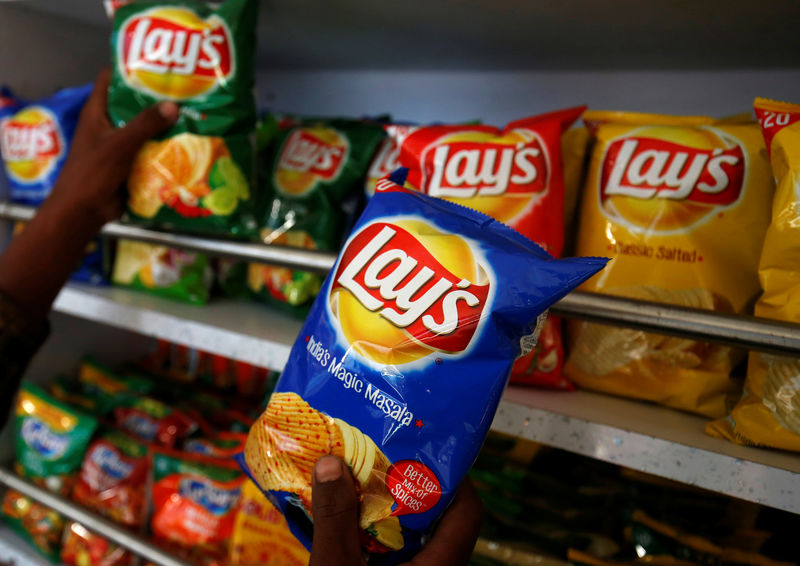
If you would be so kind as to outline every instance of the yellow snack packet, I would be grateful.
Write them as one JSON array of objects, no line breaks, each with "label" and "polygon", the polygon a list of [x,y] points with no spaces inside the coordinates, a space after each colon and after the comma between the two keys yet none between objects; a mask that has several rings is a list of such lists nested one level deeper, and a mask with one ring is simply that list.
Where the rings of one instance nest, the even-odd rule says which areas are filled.
[{"label": "yellow snack packet", "polygon": [[[783,103],[756,98],[755,108],[770,155],[772,169],[777,185],[772,211],[772,221],[767,231],[759,266],[759,275],[763,292],[755,307],[756,316],[798,323],[800,319],[800,277],[797,272],[800,261],[800,122],[800,105]],[[800,451],[800,360],[752,352],[749,357],[747,378],[743,396],[727,418],[709,424],[706,429],[707,433],[743,444],[765,446]]]},{"label": "yellow snack packet", "polygon": [[252,481],[248,479],[242,486],[240,510],[235,521],[230,547],[229,566],[305,566],[309,563],[310,554],[291,532],[282,513],[274,506]]},{"label": "yellow snack packet", "polygon": [[[773,187],[763,141],[757,124],[700,117],[675,117],[641,114],[586,112],[585,119],[596,136],[582,201],[576,254],[613,257],[606,270],[583,285],[582,290],[724,312],[743,313],[759,290],[757,267],[764,234],[768,225]],[[729,375],[743,353],[718,345],[583,322],[573,322],[569,326],[571,351],[564,373],[580,387],[639,398],[711,417],[725,415],[729,396],[739,394],[739,385]]]}]

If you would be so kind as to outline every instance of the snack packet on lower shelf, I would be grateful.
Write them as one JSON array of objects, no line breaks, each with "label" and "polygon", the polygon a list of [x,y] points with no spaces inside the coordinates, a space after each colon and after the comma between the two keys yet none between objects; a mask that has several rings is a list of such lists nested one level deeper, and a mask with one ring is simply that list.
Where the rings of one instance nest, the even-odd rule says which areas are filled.
[{"label": "snack packet on lower shelf", "polygon": [[[86,449],[97,425],[96,419],[80,412],[51,397],[38,387],[28,382],[23,382],[18,395],[14,422],[15,444],[15,470],[20,476],[62,496],[68,496],[71,492]],[[3,515],[11,527],[34,545],[36,549],[53,562],[58,562],[64,522],[63,517],[54,511],[13,490],[8,490],[2,502]]]},{"label": "snack packet on lower shelf", "polygon": [[[602,275],[587,282],[581,289],[618,296],[728,313],[745,313],[759,291],[756,266],[768,224],[774,186],[757,124],[716,121],[712,118],[589,112],[584,119],[595,127],[596,138],[581,207],[577,253],[587,255],[608,254],[614,258]],[[730,374],[744,353],[725,346],[584,322],[569,322],[570,354],[564,371],[580,387],[648,400],[711,417],[722,417],[741,386]]]},{"label": "snack packet on lower shelf", "polygon": [[227,558],[234,525],[239,508],[242,486],[246,478],[232,460],[227,462],[205,458],[200,456],[157,449],[153,451],[152,501],[153,509],[150,525],[156,543],[174,552],[179,556],[201,566],[224,565]]},{"label": "snack packet on lower shelf", "polygon": [[[252,479],[275,499],[296,536],[308,547],[311,527],[311,477],[314,461],[326,454],[336,454],[351,468],[361,493],[360,523],[373,564],[397,563],[417,551],[434,521],[444,511],[474,460],[487,432],[515,358],[537,332],[550,305],[603,267],[604,258],[555,259],[518,233],[480,213],[406,189],[391,180],[383,180],[367,206],[326,281],[291,352],[290,358],[265,411],[251,430],[241,462]],[[399,170],[393,179],[403,184],[404,172]]]},{"label": "snack packet on lower shelf", "polygon": [[267,498],[249,478],[242,486],[241,505],[234,526],[231,540],[229,566],[307,566],[310,557],[308,550],[292,535],[283,515]]},{"label": "snack packet on lower shelf", "polygon": [[[800,253],[800,134],[800,105],[777,102],[757,97],[755,107],[771,159],[772,171],[778,184],[772,209],[772,220],[767,231],[759,266],[759,275],[763,292],[755,307],[755,315],[800,324],[800,281],[797,276]],[[743,396],[727,418],[709,424],[706,431],[715,436],[721,436],[742,444],[773,447],[800,452],[800,359],[751,352],[749,356],[747,378]]]},{"label": "snack packet on lower shelf", "polygon": [[119,240],[111,281],[115,284],[194,304],[205,304],[208,300],[213,276],[206,254],[188,252],[163,246],[125,240]]},{"label": "snack packet on lower shelf", "polygon": [[122,5],[115,10],[111,37],[113,73],[109,89],[108,108],[112,123],[118,127],[130,122],[139,112],[160,100],[175,100],[182,107],[177,123],[159,139],[146,142],[134,160],[128,181],[128,217],[135,222],[213,234],[250,235],[255,233],[254,196],[251,186],[254,161],[252,137],[255,129],[255,107],[253,94],[255,37],[258,0],[231,0],[217,5],[195,0],[163,0]]},{"label": "snack packet on lower shelf", "polygon": [[134,566],[139,563],[137,558],[128,550],[89,530],[78,522],[70,521],[64,530],[61,554],[61,565],[66,566]]}]

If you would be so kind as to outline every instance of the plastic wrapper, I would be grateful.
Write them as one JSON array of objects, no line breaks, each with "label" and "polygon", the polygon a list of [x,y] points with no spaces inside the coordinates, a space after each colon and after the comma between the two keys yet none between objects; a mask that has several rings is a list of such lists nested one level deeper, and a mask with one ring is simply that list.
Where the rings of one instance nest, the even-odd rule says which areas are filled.
[{"label": "plastic wrapper", "polygon": [[139,397],[128,401],[125,405],[115,408],[113,413],[116,426],[143,442],[169,448],[175,447],[198,428],[198,423],[183,412],[173,408],[162,402],[148,397]]},{"label": "plastic wrapper", "polygon": [[188,0],[130,2],[114,11],[111,51],[113,73],[108,96],[108,111],[114,125],[121,126],[133,119],[140,111],[161,100],[173,100],[181,104],[180,117],[175,125],[158,139],[146,143],[135,158],[127,184],[129,195],[127,209],[130,220],[140,223],[214,234],[245,235],[254,234],[255,224],[251,186],[254,160],[251,138],[255,128],[255,110],[253,94],[255,38],[258,0],[234,0],[218,4]]},{"label": "plastic wrapper", "polygon": [[[69,151],[80,113],[92,89],[92,84],[60,90],[52,96],[30,103],[20,100],[8,91],[6,95],[0,95],[5,102],[0,104],[0,153],[3,159],[5,174],[10,186],[10,198],[12,202],[37,207],[48,197],[60,173]],[[85,255],[70,278],[75,281],[97,285],[106,283],[105,266],[105,252],[101,238],[96,238],[87,246]],[[24,230],[25,222],[16,222],[14,230],[15,235]]]},{"label": "plastic wrapper", "polygon": [[[35,385],[26,382],[21,385],[14,416],[15,454],[15,470],[21,476],[62,496],[69,496],[85,452],[98,423],[95,419],[76,410],[51,397]],[[52,562],[58,562],[64,522],[62,515],[10,489],[5,494],[2,505],[3,514],[9,525]]]},{"label": "plastic wrapper", "polygon": [[[91,444],[82,463],[80,474],[71,498],[82,505],[134,530],[139,530],[144,524],[146,516],[147,488],[149,461],[146,447],[120,432],[111,430],[104,433]],[[106,566],[126,566],[134,564],[134,555],[76,522],[72,522],[65,528],[61,556],[63,563],[68,565],[83,566],[88,564]]]},{"label": "plastic wrapper", "polygon": [[293,536],[282,514],[267,498],[252,481],[246,480],[242,486],[240,510],[237,516],[232,533],[229,562],[230,566],[307,566],[310,556],[308,550]]},{"label": "plastic wrapper", "polygon": [[[361,493],[360,522],[373,563],[394,563],[419,550],[423,536],[446,507],[475,458],[492,419],[513,363],[523,345],[530,347],[548,306],[602,268],[606,260],[587,258],[556,260],[520,234],[480,213],[405,189],[390,180],[382,181],[344,247],[296,341],[287,364],[265,411],[251,430],[241,462],[258,486],[270,493],[302,543],[310,545],[311,475],[315,460],[332,452],[349,465]],[[394,178],[402,184],[404,175],[400,170]]]},{"label": "plastic wrapper", "polygon": [[[759,290],[757,271],[758,259],[769,219],[773,187],[763,142],[757,124],[714,120],[707,118],[596,112],[587,112],[585,118],[596,137],[582,201],[576,253],[584,255],[606,254],[614,258],[602,275],[587,282],[582,290],[726,313],[744,313]],[[721,417],[740,390],[740,382],[731,378],[731,372],[744,353],[719,345],[584,322],[569,323],[571,349],[565,372],[580,387],[648,400],[711,417]]]},{"label": "plastic wrapper", "polygon": [[205,254],[188,252],[178,249],[127,240],[119,240],[111,280],[115,284],[194,304],[204,304],[208,301],[213,277],[208,258]]},{"label": "plastic wrapper", "polygon": [[240,503],[242,485],[246,478],[231,459],[228,463],[199,456],[160,450],[155,450],[153,454],[152,515],[149,523],[156,542],[194,563],[205,566],[224,564],[229,552],[229,545]]},{"label": "plastic wrapper", "polygon": [[209,438],[196,438],[185,441],[183,448],[184,452],[206,456],[211,458],[224,459],[232,459],[236,454],[241,453],[244,447],[247,437],[246,433],[221,432]]},{"label": "plastic wrapper", "polygon": [[[347,201],[356,198],[371,158],[384,135],[383,130],[379,125],[361,121],[341,119],[285,121],[272,143],[273,151],[267,152],[264,180],[266,186],[263,216],[260,226],[262,242],[330,252],[338,249],[347,223]],[[253,263],[248,268],[248,287],[255,296],[299,315],[306,314],[321,285],[322,277],[308,272]]]},{"label": "plastic wrapper", "polygon": [[[565,192],[561,150],[563,133],[582,114],[584,106],[523,119],[511,123],[502,129],[486,125],[432,125],[394,132],[400,143],[400,163],[410,169],[407,185],[428,194],[478,210],[510,226],[557,257],[562,254],[564,242],[564,212]],[[562,342],[560,320],[553,318],[546,323],[538,346],[518,361],[512,370],[512,382],[561,389],[572,389],[571,385],[562,375],[564,353]]]},{"label": "plastic wrapper", "polygon": [[[800,147],[800,106],[756,98],[755,108],[770,155],[773,174],[778,183],[772,210],[772,220],[767,232],[759,264],[759,276],[763,293],[755,305],[755,315],[795,323],[800,323],[800,283],[797,273],[800,256]],[[749,355],[747,375],[743,396],[727,418],[709,424],[706,430],[716,436],[722,436],[743,444],[781,448],[787,450],[800,451],[800,360],[754,352]]]},{"label": "plastic wrapper", "polygon": [[65,566],[136,566],[139,562],[132,553],[101,536],[87,529],[78,522],[70,521],[64,531],[64,538],[61,551],[61,564]]}]

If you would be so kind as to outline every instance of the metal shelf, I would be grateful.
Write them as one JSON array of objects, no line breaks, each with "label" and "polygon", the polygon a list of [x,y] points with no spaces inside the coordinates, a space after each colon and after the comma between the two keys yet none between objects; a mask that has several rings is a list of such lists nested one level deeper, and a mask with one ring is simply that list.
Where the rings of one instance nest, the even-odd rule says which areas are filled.
[{"label": "metal shelf", "polygon": [[70,283],[57,296],[53,309],[59,312],[176,343],[276,370],[282,370],[287,362],[291,347],[302,325],[301,321],[263,305],[250,302],[227,300],[214,301],[202,307],[180,303],[147,294],[114,287],[94,287]]},{"label": "metal shelf", "polygon": [[[740,446],[704,435],[705,419],[647,403],[587,392],[560,393],[508,387],[492,426],[494,430],[519,436],[552,446],[789,511],[800,513],[800,455]],[[219,301],[202,308],[182,304],[119,288],[95,288],[69,284],[55,303],[56,310],[148,335],[160,337],[192,347],[216,352],[278,370],[282,369],[302,324],[264,306],[234,301]]]},{"label": "metal shelf", "polygon": [[88,529],[97,533],[140,556],[162,566],[192,566],[188,563],[179,560],[155,546],[148,540],[139,536],[67,499],[63,498],[20,478],[6,467],[0,467],[0,484],[17,491],[73,520],[78,521]]},{"label": "metal shelf", "polygon": [[741,446],[704,434],[707,419],[647,403],[585,391],[573,392],[554,392],[515,387],[508,387],[492,425],[493,430],[517,436],[586,456],[794,513],[800,513],[800,454]]},{"label": "metal shelf", "polygon": [[[666,304],[581,292],[573,292],[553,306],[552,312],[560,315],[702,340],[718,342],[737,347],[765,351],[777,354],[800,355],[800,325],[741,315],[731,315],[674,306]],[[206,238],[145,229],[112,221],[103,228],[102,235],[114,238],[125,238],[186,249],[246,261],[263,262],[325,274],[333,267],[337,256],[332,254],[279,246]],[[36,209],[0,202],[0,218],[15,220],[31,220]],[[103,322],[100,317],[91,318]]]}]

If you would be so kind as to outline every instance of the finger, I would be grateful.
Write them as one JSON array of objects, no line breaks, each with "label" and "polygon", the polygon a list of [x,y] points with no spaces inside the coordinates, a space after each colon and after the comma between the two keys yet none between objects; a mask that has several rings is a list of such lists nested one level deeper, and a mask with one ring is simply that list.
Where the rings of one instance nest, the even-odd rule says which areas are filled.
[{"label": "finger", "polygon": [[333,456],[325,456],[316,463],[312,488],[312,513],[314,521],[313,543],[309,566],[353,566],[364,565],[359,542],[358,513],[358,502],[354,482],[349,471],[340,459]]},{"label": "finger", "polygon": [[119,156],[126,160],[131,158],[145,142],[167,129],[177,121],[179,114],[179,107],[173,101],[163,101],[142,111],[136,117],[123,127],[113,131],[110,137],[110,142]]},{"label": "finger", "polygon": [[462,483],[453,501],[443,516],[436,529],[432,538],[418,555],[409,563],[414,566],[463,566],[468,563],[478,537],[482,520],[483,506],[470,480],[466,478]]},{"label": "finger", "polygon": [[98,73],[92,91],[80,114],[77,128],[73,138],[72,149],[78,148],[79,151],[91,148],[99,135],[111,129],[111,125],[106,113],[107,93],[110,80],[110,71],[107,67]]}]

